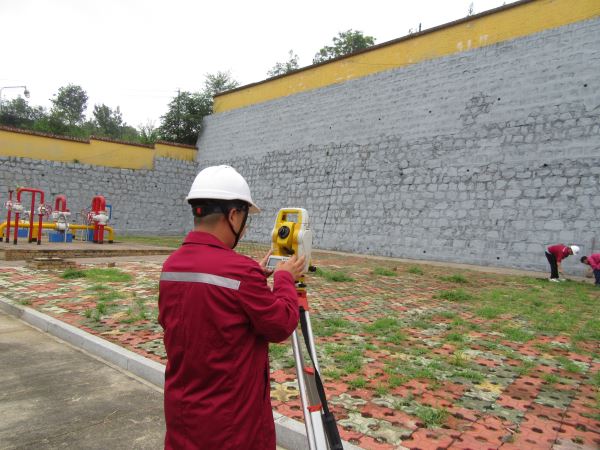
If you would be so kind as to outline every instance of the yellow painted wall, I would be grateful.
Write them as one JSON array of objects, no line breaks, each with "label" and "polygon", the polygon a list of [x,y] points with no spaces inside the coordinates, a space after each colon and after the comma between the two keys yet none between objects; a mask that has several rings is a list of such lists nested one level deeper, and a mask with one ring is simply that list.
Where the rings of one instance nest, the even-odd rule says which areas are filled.
[{"label": "yellow painted wall", "polygon": [[85,140],[73,140],[14,131],[0,127],[0,156],[7,156],[66,162],[75,162],[86,164],[119,168],[142,169],[153,169],[155,157],[178,159],[186,161],[195,161],[197,149],[163,143],[156,143],[154,147],[148,147],[95,139]]},{"label": "yellow painted wall", "polygon": [[169,158],[182,160],[189,161],[195,161],[196,159],[197,152],[196,148],[190,148],[171,145],[161,142],[157,142],[154,147],[156,152],[155,155],[157,157]]},{"label": "yellow painted wall", "polygon": [[483,13],[459,22],[442,26],[411,37],[382,44],[372,49],[359,54],[302,70],[282,77],[251,85],[215,97],[214,112],[219,113],[243,107],[361,77],[375,73],[453,54],[540,32],[549,29],[600,16],[600,0],[527,0],[508,6],[492,13]]}]

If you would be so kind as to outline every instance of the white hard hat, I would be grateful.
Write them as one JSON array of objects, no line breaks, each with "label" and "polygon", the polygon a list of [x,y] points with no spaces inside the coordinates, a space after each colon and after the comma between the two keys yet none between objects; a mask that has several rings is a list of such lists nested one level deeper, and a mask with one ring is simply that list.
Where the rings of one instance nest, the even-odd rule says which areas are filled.
[{"label": "white hard hat", "polygon": [[203,199],[230,200],[242,200],[246,202],[250,205],[249,213],[257,213],[261,211],[255,204],[252,199],[249,187],[245,179],[233,168],[227,165],[221,165],[208,167],[199,172],[192,184],[191,188],[186,200]]},{"label": "white hard hat", "polygon": [[576,245],[571,245],[570,247],[574,255],[577,255],[579,253],[580,249],[580,247]]}]

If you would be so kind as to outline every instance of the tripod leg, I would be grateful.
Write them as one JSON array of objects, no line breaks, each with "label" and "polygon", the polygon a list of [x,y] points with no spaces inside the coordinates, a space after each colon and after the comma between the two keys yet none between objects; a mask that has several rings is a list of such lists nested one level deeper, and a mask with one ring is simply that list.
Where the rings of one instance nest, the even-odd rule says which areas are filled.
[{"label": "tripod leg", "polygon": [[316,370],[320,373],[320,369],[316,352],[316,347],[314,341],[311,324],[309,312],[304,310],[303,314],[305,314],[306,319],[306,323],[307,337],[309,341],[310,345],[310,349],[313,363]]},{"label": "tripod leg", "polygon": [[309,450],[316,450],[316,446],[311,414],[308,408],[309,402],[304,369],[304,365],[300,346],[297,331],[293,331],[292,338],[293,350],[295,359],[297,376],[305,424],[309,446]]}]

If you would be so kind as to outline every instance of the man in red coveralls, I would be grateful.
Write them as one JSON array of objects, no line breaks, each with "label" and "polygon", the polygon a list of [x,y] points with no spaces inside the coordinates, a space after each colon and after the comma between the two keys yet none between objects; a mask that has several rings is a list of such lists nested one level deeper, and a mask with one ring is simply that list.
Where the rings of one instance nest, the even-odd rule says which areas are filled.
[{"label": "man in red coveralls", "polygon": [[194,216],[194,230],[188,234],[182,246],[166,260],[161,276],[159,291],[159,321],[164,330],[164,339],[167,355],[164,394],[166,426],[165,449],[275,449],[275,433],[270,398],[268,343],[281,341],[290,336],[298,324],[299,312],[295,282],[302,273],[304,258],[293,258],[278,265],[275,270],[273,291],[268,286],[264,265],[237,253],[233,249],[243,234],[249,213],[260,212],[251,197],[248,185],[242,176],[230,166],[213,166],[202,170],[195,179],[187,198]]},{"label": "man in red coveralls", "polygon": [[595,280],[595,285],[600,287],[600,253],[595,253],[597,254],[592,254],[588,256],[582,256],[580,261],[585,264],[591,266],[594,274]]},{"label": "man in red coveralls", "polygon": [[563,279],[559,279],[559,273],[562,273],[561,264],[562,260],[563,260],[570,255],[577,255],[581,249],[576,245],[566,246],[562,244],[557,244],[547,248],[545,253],[551,269],[550,281],[555,282],[561,281]]}]

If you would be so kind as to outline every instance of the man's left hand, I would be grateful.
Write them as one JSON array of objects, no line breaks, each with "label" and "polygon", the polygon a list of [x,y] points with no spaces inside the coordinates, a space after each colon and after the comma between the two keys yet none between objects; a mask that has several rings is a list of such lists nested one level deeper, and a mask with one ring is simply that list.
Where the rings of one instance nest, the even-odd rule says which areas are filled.
[{"label": "man's left hand", "polygon": [[272,253],[272,250],[269,250],[268,252],[259,263],[262,269],[265,276],[268,277],[273,274],[273,270],[270,270],[266,267],[268,260]]}]

